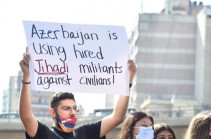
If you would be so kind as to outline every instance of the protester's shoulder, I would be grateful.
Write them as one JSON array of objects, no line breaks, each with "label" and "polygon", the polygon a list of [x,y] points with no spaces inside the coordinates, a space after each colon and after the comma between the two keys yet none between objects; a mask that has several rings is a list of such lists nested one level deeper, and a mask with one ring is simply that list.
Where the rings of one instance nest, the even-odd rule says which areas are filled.
[{"label": "protester's shoulder", "polygon": [[43,126],[49,128],[46,126],[47,125],[39,121],[36,122],[38,122],[38,126]]},{"label": "protester's shoulder", "polygon": [[75,132],[78,132],[76,133],[81,132],[85,132],[89,130],[95,129],[96,128],[100,128],[101,124],[101,121],[95,121],[97,122],[92,122],[84,124],[81,125],[76,128],[75,127]]},{"label": "protester's shoulder", "polygon": [[44,133],[45,134],[52,139],[57,138],[53,131],[51,129],[54,127],[49,128],[46,124],[43,123],[38,121],[39,127],[40,125],[40,131],[41,129]]},{"label": "protester's shoulder", "polygon": [[99,138],[100,134],[101,121],[97,121],[95,122],[87,123],[80,126],[74,129],[74,135],[81,139],[82,138],[87,139],[87,137],[95,139],[105,139],[105,137],[101,138]]},{"label": "protester's shoulder", "polygon": [[38,131],[41,130],[43,130],[51,132],[50,128],[45,124],[39,121],[38,122]]},{"label": "protester's shoulder", "polygon": [[[38,128],[35,136],[34,139],[46,138],[47,139],[52,139],[56,138],[56,137],[53,132],[54,131],[52,131],[47,127],[48,126],[43,123],[39,121],[37,121],[38,123]],[[28,132],[24,132],[26,133],[26,137],[27,139],[31,139],[27,133]]]},{"label": "protester's shoulder", "polygon": [[84,124],[83,124],[76,128],[77,129],[89,127],[96,127],[101,126],[101,121],[94,121],[96,122],[92,122]]}]

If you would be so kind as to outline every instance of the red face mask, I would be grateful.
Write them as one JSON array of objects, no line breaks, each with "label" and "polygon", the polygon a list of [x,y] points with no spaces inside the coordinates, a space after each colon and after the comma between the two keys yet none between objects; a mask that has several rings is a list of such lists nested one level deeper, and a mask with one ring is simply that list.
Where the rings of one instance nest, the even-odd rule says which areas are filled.
[{"label": "red face mask", "polygon": [[59,117],[57,120],[57,121],[64,132],[69,133],[73,131],[76,124],[77,118],[75,117]]}]

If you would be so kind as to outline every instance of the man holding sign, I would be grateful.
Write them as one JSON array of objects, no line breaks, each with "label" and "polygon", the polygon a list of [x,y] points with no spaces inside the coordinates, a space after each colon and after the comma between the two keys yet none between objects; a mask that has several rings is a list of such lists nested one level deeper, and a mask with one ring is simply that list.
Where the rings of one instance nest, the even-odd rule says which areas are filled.
[{"label": "man holding sign", "polygon": [[[20,117],[26,130],[26,138],[47,139],[52,139],[56,138],[63,139],[94,139],[105,138],[105,135],[117,126],[123,121],[127,109],[129,98],[129,83],[131,83],[136,72],[136,68],[131,60],[128,61],[129,51],[129,45],[124,27],[112,26],[86,25],[56,23],[42,22],[24,21],[24,25],[28,46],[28,51],[20,62],[20,65],[23,72],[23,77],[20,101]],[[58,93],[53,96],[50,102],[50,114],[54,121],[54,126],[51,130],[43,124],[37,121],[31,110],[31,102],[30,89],[40,91],[73,92],[101,93],[116,94],[121,95],[113,112],[113,114],[97,122],[83,125],[77,128],[75,128],[77,117],[77,108],[73,93]]]},{"label": "man holding sign", "polygon": [[[29,62],[30,56],[26,53],[23,57],[23,58],[19,63],[23,73],[22,88],[21,87],[20,102],[19,107],[20,117],[22,121],[26,131],[26,138],[31,139],[29,138],[40,139],[96,139],[105,138],[106,134],[108,133],[117,126],[124,120],[125,112],[126,114],[129,98],[129,96],[120,96],[116,106],[115,107],[112,114],[109,116],[104,118],[100,121],[83,125],[76,128],[74,128],[76,122],[77,116],[77,108],[75,100],[73,94],[69,93],[58,93],[53,96],[50,103],[50,107],[51,107],[49,111],[54,121],[54,125],[51,130],[45,125],[37,121],[35,116],[33,115],[31,107],[30,83],[29,66]],[[131,83],[136,72],[136,67],[133,61],[129,60],[128,62],[129,72],[129,82]]]}]

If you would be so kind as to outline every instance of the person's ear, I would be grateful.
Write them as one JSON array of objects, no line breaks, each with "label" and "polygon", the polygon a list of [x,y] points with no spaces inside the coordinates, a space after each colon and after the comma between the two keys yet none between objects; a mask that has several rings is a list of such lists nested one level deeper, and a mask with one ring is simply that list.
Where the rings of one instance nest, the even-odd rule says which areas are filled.
[{"label": "person's ear", "polygon": [[51,109],[50,107],[49,112],[51,116],[52,117],[56,117],[56,113],[54,109],[52,107]]}]

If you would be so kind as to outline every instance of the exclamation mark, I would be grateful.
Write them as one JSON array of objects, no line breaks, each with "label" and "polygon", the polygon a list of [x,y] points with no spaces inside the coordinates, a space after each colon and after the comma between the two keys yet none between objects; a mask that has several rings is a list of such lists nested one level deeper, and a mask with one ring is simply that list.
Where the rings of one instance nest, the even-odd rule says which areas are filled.
[{"label": "exclamation mark", "polygon": [[114,85],[114,74],[113,76],[113,87]]}]

